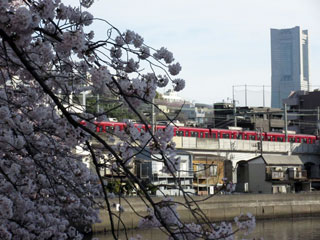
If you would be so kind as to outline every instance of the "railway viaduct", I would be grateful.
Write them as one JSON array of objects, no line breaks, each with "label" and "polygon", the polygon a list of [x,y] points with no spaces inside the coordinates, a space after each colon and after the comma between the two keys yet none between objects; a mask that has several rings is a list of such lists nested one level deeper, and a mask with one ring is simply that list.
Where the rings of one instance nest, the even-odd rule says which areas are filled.
[{"label": "railway viaduct", "polygon": [[314,174],[320,177],[320,143],[312,144],[301,143],[281,142],[276,142],[247,140],[225,139],[217,139],[185,137],[174,137],[174,141],[176,144],[176,149],[181,153],[189,154],[192,158],[196,155],[203,155],[220,156],[232,162],[233,181],[237,183],[236,172],[238,163],[242,161],[247,161],[262,154],[275,155],[281,156],[282,155],[296,155],[303,156],[303,163],[306,164],[311,163],[314,167]]}]

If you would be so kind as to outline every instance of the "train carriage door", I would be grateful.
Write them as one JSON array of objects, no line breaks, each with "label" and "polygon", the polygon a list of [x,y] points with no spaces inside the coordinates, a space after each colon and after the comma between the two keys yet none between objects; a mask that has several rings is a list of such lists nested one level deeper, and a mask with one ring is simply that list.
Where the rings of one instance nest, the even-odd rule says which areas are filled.
[{"label": "train carriage door", "polygon": [[248,134],[247,133],[243,133],[243,140],[248,140]]},{"label": "train carriage door", "polygon": [[211,136],[210,137],[214,139],[217,139],[217,132],[216,131],[212,131],[211,134]]},{"label": "train carriage door", "polygon": [[203,138],[204,135],[203,132],[199,132],[199,137],[202,138]]},{"label": "train carriage door", "polygon": [[195,137],[198,138],[199,136],[199,132],[193,132],[195,133]]}]

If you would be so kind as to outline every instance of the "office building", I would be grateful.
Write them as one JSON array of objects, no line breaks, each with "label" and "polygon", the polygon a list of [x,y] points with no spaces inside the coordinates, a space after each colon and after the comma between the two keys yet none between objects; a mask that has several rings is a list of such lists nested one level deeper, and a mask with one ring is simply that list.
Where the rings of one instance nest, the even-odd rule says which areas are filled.
[{"label": "office building", "polygon": [[282,108],[282,100],[288,97],[292,91],[304,90],[309,91],[309,71],[308,36],[308,30],[301,30],[299,26],[289,29],[271,29],[271,66],[272,70],[271,83],[272,90],[271,97],[271,108]]}]

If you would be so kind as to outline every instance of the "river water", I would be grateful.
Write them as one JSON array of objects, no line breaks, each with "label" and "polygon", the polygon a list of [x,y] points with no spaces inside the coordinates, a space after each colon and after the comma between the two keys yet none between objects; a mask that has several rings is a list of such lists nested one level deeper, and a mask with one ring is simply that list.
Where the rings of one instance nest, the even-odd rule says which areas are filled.
[{"label": "river water", "polygon": [[[264,220],[259,220],[253,233],[247,236],[242,236],[236,235],[234,240],[247,239],[258,239],[262,238],[265,240],[320,240],[320,217],[315,217],[313,218],[299,218]],[[151,230],[128,230],[128,238],[132,237],[136,237],[138,235],[142,236],[142,240],[164,240],[168,238],[158,229],[153,229]],[[111,232],[106,234],[96,235],[93,237],[97,237],[101,240],[109,240],[113,239]],[[119,239],[126,239],[124,232],[120,232]]]}]

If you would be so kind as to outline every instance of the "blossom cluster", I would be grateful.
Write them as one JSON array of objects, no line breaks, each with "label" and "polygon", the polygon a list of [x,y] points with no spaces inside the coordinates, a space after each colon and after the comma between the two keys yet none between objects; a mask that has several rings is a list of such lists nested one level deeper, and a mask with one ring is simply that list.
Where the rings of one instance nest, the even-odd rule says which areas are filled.
[{"label": "blossom cluster", "polygon": [[[166,226],[173,231],[174,238],[172,235],[168,239],[182,239],[192,240],[203,239],[219,239],[234,240],[234,229],[231,223],[224,222],[218,223],[209,224],[209,226],[202,224],[192,223],[184,224],[180,221],[179,216],[177,209],[178,203],[174,202],[172,198],[167,197],[160,201],[157,205],[155,209],[147,208],[147,215],[140,220],[138,227],[142,229],[149,228],[153,228],[162,227],[161,221],[163,221]],[[255,227],[255,219],[253,215],[249,213],[245,215],[242,214],[234,219],[235,224],[238,230],[243,231],[245,236],[251,233]],[[154,212],[158,209],[157,213]]]},{"label": "blossom cluster", "polygon": [[51,106],[46,104],[45,96],[36,91],[32,91],[29,86],[17,84],[6,89],[0,89],[0,204],[0,233],[1,239],[80,239],[82,235],[78,231],[84,227],[98,221],[98,207],[95,203],[94,198],[100,196],[100,186],[95,175],[82,163],[81,159],[72,153],[73,149],[85,139],[81,135],[81,131],[71,126],[53,110]]},{"label": "blossom cluster", "polygon": [[[180,73],[181,67],[178,62],[174,63],[173,53],[163,47],[158,50],[154,50],[145,44],[143,37],[133,31],[129,30],[122,33],[117,30],[104,41],[94,42],[94,32],[86,30],[92,24],[94,18],[88,11],[84,11],[79,7],[67,6],[59,0],[31,0],[28,5],[24,4],[15,5],[4,0],[0,8],[0,27],[8,36],[12,36],[12,40],[26,52],[30,53],[28,57],[31,64],[35,69],[40,68],[40,73],[46,76],[48,68],[53,69],[48,63],[56,63],[61,66],[69,65],[73,74],[85,70],[91,77],[85,76],[82,84],[88,84],[98,92],[111,91],[119,94],[123,91],[129,98],[123,101],[130,101],[134,104],[140,103],[137,99],[149,101],[154,98],[157,87],[165,87],[171,80],[175,91],[183,90],[185,84],[183,79],[170,79]],[[64,94],[70,94],[70,90],[66,91],[59,80],[70,77],[56,73],[52,84]],[[102,59],[106,54],[102,55],[95,51],[101,42],[109,52],[110,58]],[[95,70],[101,68],[101,62],[118,84],[112,84],[109,77]],[[140,74],[144,68],[143,60],[148,60],[148,64],[153,65],[150,74]],[[155,70],[160,62],[161,69],[166,71],[161,77],[156,77]],[[81,5],[87,8],[91,6],[94,1],[81,1]],[[9,56],[14,62],[19,63],[19,59],[8,51]],[[74,54],[81,60],[81,67],[72,58]],[[130,77],[134,73],[138,76]],[[99,62],[99,67],[95,66]],[[72,88],[77,88],[74,84]],[[154,64],[151,59],[155,60]]]},{"label": "blossom cluster", "polygon": [[166,173],[173,174],[174,174],[179,170],[180,166],[180,157],[177,156],[175,149],[175,143],[173,140],[174,133],[174,129],[173,125],[169,125],[163,129],[159,129],[154,135],[155,140],[150,144],[150,148],[153,154],[160,154],[162,157],[161,161],[162,160],[164,164],[163,167],[162,171]]},{"label": "blossom cluster", "polygon": [[[184,79],[176,78],[182,68],[170,51],[163,47],[157,50],[148,46],[143,37],[131,30],[121,31],[106,22],[108,29],[105,39],[95,39],[94,32],[90,29],[95,20],[91,13],[83,10],[93,5],[93,0],[80,0],[80,6],[67,6],[60,0],[39,0],[15,1],[1,0],[0,5],[0,208],[0,239],[81,239],[83,232],[88,230],[88,226],[98,221],[98,208],[97,197],[101,199],[104,181],[97,177],[102,167],[121,172],[126,174],[137,152],[145,150],[161,157],[155,160],[164,162],[163,171],[173,174],[179,169],[180,159],[175,152],[175,145],[173,141],[173,129],[171,125],[154,133],[138,107],[143,103],[150,104],[155,97],[158,89],[171,86],[174,91],[181,91],[185,86]],[[104,117],[99,111],[95,116],[81,112],[84,103],[77,103],[77,95],[85,92],[102,95],[107,94],[121,100],[135,112],[144,123],[144,129],[138,129],[129,121],[124,131],[115,130],[107,133],[108,139],[115,138],[119,141],[112,146],[94,133],[95,127],[94,117]],[[203,229],[199,224],[182,224],[177,211],[177,205],[168,197],[148,210],[149,215],[141,220],[140,226],[168,226],[174,235],[180,239],[195,239],[201,235],[209,239],[220,238],[229,234],[231,230],[228,224],[212,227],[211,231]],[[92,172],[82,161],[81,156],[75,154],[76,147],[86,145],[84,149],[90,151],[93,159],[110,161],[110,165],[94,162],[96,173]],[[107,146],[106,153],[88,146],[93,137],[100,147]],[[251,229],[252,225],[248,222],[236,221],[240,229]],[[141,186],[141,181],[131,178],[134,184]],[[107,197],[114,197],[114,193],[108,192]],[[88,124],[80,125],[81,120],[85,120]]]},{"label": "blossom cluster", "polygon": [[179,215],[177,211],[177,205],[174,203],[172,198],[168,197],[165,197],[161,202],[157,203],[156,209],[152,209],[150,208],[146,211],[148,211],[148,215],[140,220],[138,227],[140,228],[161,227],[163,224],[159,221],[162,221],[166,226],[171,227],[182,226],[182,223],[180,222]]}]

